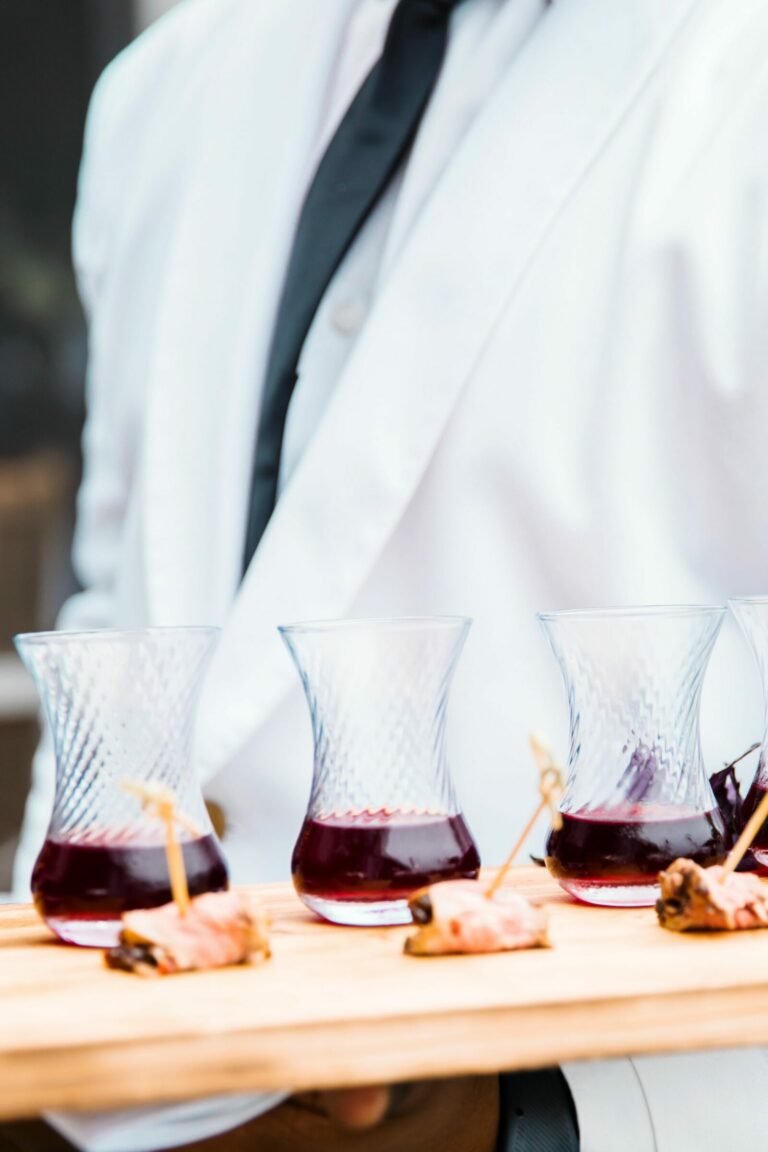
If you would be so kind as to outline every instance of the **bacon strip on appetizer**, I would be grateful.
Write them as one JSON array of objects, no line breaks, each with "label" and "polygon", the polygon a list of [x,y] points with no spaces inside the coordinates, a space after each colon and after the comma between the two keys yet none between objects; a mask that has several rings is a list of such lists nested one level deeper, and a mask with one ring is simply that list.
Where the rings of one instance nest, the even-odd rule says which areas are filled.
[{"label": "bacon strip on appetizer", "polygon": [[534,907],[525,897],[508,889],[497,890],[490,899],[485,887],[477,881],[458,880],[440,882],[415,892],[408,903],[419,930],[405,941],[405,952],[412,955],[429,955],[486,953],[548,946],[547,917],[543,909]]},{"label": "bacon strip on appetizer", "polygon": [[768,927],[768,886],[762,883],[755,874],[729,872],[719,865],[705,868],[688,859],[680,858],[659,875],[660,895],[656,908],[660,924],[665,928],[676,931],[698,930],[738,930]]},{"label": "bacon strip on appetizer", "polygon": [[144,977],[215,968],[246,963],[257,958],[267,958],[270,954],[266,920],[252,911],[243,895],[235,891],[203,894],[193,899],[183,916],[174,902],[154,909],[132,911],[124,914],[119,946],[107,951],[105,959],[109,967],[135,972]]}]

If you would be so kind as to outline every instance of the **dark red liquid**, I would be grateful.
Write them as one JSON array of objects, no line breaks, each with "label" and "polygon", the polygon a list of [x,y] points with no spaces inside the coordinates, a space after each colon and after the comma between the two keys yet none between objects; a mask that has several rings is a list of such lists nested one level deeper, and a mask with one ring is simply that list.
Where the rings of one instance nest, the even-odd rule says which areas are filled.
[{"label": "dark red liquid", "polygon": [[658,873],[679,857],[687,857],[704,866],[722,862],[730,845],[730,838],[719,810],[701,813],[657,806],[628,805],[621,809],[564,814],[562,829],[551,832],[547,844],[547,864],[554,877],[582,883],[636,885],[654,884]]},{"label": "dark red liquid", "polygon": [[[767,789],[764,783],[755,781],[751,786],[744,801],[741,814],[741,826],[744,827],[761,802]],[[768,821],[764,821],[752,843],[752,853],[761,866],[761,873],[768,864]]]},{"label": "dark red liquid", "polygon": [[[32,878],[32,891],[37,910],[47,920],[99,920],[118,919],[123,912],[137,908],[149,908],[167,903],[172,899],[165,852],[163,844],[119,843],[68,843],[47,839],[35,865]],[[228,874],[219,843],[212,834],[183,843],[183,853],[189,889],[192,896],[228,888]]]},{"label": "dark red liquid", "polygon": [[292,866],[294,882],[299,893],[335,901],[369,902],[407,898],[415,889],[440,880],[476,877],[480,864],[477,849],[462,816],[376,812],[366,812],[305,820],[293,853]]}]

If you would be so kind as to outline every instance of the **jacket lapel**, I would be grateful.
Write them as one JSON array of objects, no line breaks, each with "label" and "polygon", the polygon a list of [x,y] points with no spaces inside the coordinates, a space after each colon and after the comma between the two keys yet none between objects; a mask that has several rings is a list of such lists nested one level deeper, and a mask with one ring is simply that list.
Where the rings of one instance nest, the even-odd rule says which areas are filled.
[{"label": "jacket lapel", "polygon": [[278,505],[234,605],[204,695],[198,746],[203,773],[209,776],[235,755],[296,679],[275,629],[277,624],[297,619],[338,617],[346,613],[414,493],[458,399],[500,315],[515,294],[546,235],[651,76],[697,0],[559,0],[546,15],[473,124],[410,229],[318,430]]},{"label": "jacket lapel", "polygon": [[145,450],[145,541],[149,603],[154,623],[221,622],[239,583],[249,477],[256,424],[257,381],[266,357],[278,292],[309,169],[342,27],[352,0],[307,0],[292,0],[287,17],[284,0],[262,0],[257,4],[230,5],[227,19],[236,26],[215,33],[225,42],[209,53],[210,76],[198,80],[206,98],[195,97],[202,114],[192,129],[190,168],[175,225],[156,324],[149,382]]},{"label": "jacket lapel", "polygon": [[511,67],[541,17],[545,0],[514,0],[506,3],[460,4],[452,15],[451,37],[445,62],[409,160],[390,229],[378,279],[384,281],[413,224],[492,91]]}]

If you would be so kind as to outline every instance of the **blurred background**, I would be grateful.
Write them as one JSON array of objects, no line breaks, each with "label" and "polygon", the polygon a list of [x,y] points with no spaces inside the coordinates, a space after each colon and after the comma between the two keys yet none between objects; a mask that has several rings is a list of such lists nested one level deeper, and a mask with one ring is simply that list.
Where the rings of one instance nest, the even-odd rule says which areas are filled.
[{"label": "blurred background", "polygon": [[61,603],[76,587],[69,560],[80,462],[79,445],[83,418],[86,335],[71,268],[70,230],[85,117],[92,87],[108,61],[175,1],[171,0],[0,0],[0,763],[3,773],[3,803],[0,807],[0,891],[6,890],[29,780],[30,762],[38,736],[36,694],[13,652],[12,637],[17,632],[51,627]]}]

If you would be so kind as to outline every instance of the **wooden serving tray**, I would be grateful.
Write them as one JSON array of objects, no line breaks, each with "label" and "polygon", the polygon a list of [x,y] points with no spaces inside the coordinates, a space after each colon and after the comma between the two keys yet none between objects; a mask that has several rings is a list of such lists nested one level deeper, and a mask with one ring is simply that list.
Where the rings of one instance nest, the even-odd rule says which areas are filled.
[{"label": "wooden serving tray", "polygon": [[0,1117],[19,1118],[55,1108],[96,1109],[258,1089],[304,1089],[547,1065],[564,1060],[768,1042],[768,931],[678,936],[658,928],[654,911],[593,909],[572,904],[541,869],[523,868],[514,871],[510,883],[551,907],[553,949],[477,957],[428,959],[402,956],[402,942],[409,929],[341,929],[322,924],[308,915],[288,886],[265,886],[248,891],[272,913],[274,956],[267,964],[149,981],[105,969],[100,952],[57,945],[28,906],[0,907]]}]

